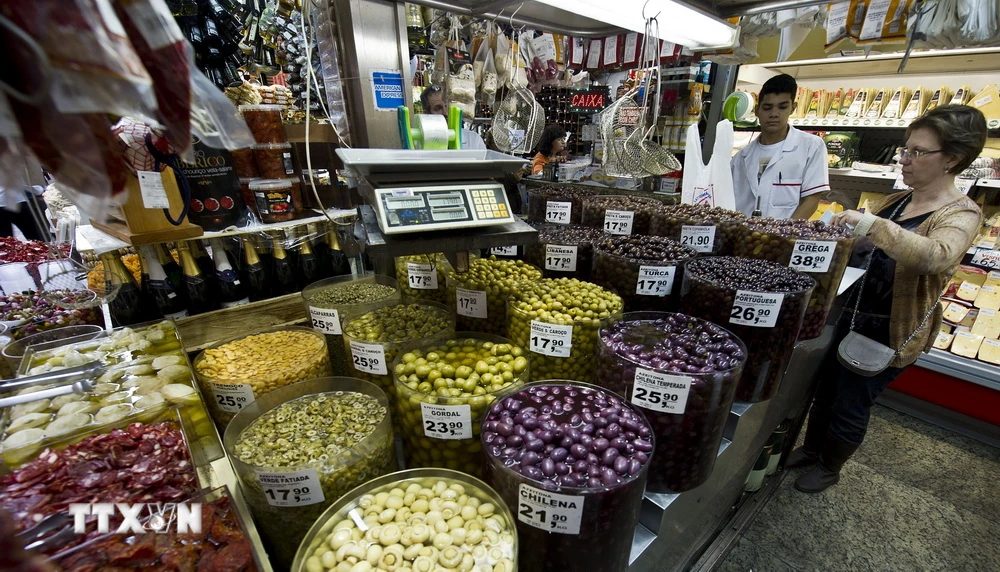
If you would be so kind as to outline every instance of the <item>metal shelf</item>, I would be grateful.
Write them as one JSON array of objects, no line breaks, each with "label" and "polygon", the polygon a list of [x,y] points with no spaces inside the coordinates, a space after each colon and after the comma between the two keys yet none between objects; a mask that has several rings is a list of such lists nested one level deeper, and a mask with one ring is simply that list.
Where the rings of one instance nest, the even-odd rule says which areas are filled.
[{"label": "metal shelf", "polygon": [[1000,392],[1000,367],[987,363],[958,356],[933,347],[929,353],[923,354],[917,359],[916,365],[946,375],[995,390]]},{"label": "metal shelf", "polygon": [[[903,52],[897,53],[850,57],[838,57],[782,62],[762,65],[763,68],[791,75],[797,79],[809,79],[890,75],[897,75],[899,65],[903,57]],[[911,53],[903,74],[953,74],[958,70],[965,72],[983,72],[996,71],[1000,66],[1000,48],[971,48],[959,49],[916,51]]]},{"label": "metal shelf", "polygon": [[[789,123],[794,126],[805,127],[837,127],[843,129],[904,129],[914,120],[906,119],[835,118],[831,119],[811,118],[790,118]],[[995,118],[986,120],[989,129],[1000,129],[1000,119]]]}]

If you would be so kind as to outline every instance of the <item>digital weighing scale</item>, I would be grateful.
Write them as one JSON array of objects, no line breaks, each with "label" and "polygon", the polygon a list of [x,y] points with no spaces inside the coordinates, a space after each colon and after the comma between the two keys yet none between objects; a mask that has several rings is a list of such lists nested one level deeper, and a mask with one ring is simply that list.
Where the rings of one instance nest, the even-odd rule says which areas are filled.
[{"label": "digital weighing scale", "polygon": [[488,150],[404,150],[370,149],[336,149],[337,153],[346,167],[351,167],[363,175],[362,195],[373,209],[383,235],[394,235],[430,231],[454,230],[504,225],[515,222],[503,185],[491,179],[516,171],[528,161],[516,157]]}]

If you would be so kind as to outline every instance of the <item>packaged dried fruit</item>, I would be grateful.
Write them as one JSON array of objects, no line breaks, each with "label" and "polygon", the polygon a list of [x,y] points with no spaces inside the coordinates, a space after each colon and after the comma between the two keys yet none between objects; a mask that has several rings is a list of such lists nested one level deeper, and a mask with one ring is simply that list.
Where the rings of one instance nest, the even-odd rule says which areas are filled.
[{"label": "packaged dried fruit", "polygon": [[248,187],[254,198],[256,205],[256,210],[262,221],[266,224],[288,221],[295,219],[295,207],[292,192],[292,181],[288,179],[257,179],[249,182]]}]

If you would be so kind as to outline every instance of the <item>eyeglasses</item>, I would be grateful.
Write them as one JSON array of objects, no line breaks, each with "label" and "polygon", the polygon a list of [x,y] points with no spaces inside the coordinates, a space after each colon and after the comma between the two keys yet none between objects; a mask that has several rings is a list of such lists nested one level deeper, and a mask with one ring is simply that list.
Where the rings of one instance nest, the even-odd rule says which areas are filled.
[{"label": "eyeglasses", "polygon": [[932,150],[909,150],[904,147],[899,147],[896,151],[900,158],[901,159],[917,160],[927,155],[944,152],[944,149]]}]

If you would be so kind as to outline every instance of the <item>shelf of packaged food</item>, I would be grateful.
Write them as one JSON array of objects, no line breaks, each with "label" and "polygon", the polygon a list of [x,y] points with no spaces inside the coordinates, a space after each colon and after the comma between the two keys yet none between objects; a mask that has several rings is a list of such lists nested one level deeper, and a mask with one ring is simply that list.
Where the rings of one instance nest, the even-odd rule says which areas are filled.
[{"label": "shelf of packaged food", "polygon": [[[899,129],[906,128],[914,119],[845,118],[828,119],[820,118],[790,118],[789,123],[794,126],[809,128],[829,128],[852,129],[858,128],[891,129]],[[989,129],[1000,129],[1000,118],[989,118],[986,123]],[[759,129],[759,126],[748,126],[741,129]]]},{"label": "shelf of packaged food", "polygon": [[[845,57],[836,57],[783,62],[761,65],[766,69],[791,75],[798,80],[841,77],[855,77],[889,75],[897,75],[899,66],[904,54],[898,53]],[[943,73],[952,74],[959,70],[966,72],[983,72],[996,71],[1000,66],[1000,48],[969,48],[963,49],[929,50],[912,52],[902,74],[928,74]]]},{"label": "shelf of packaged food", "polygon": [[949,352],[933,348],[930,352],[923,354],[917,359],[916,365],[940,373],[992,389],[1000,392],[1000,367],[983,362],[955,355]]}]

